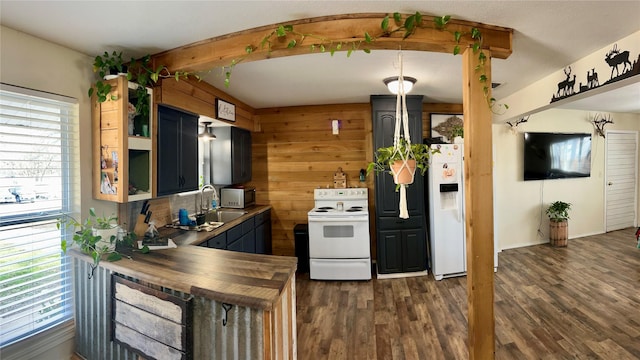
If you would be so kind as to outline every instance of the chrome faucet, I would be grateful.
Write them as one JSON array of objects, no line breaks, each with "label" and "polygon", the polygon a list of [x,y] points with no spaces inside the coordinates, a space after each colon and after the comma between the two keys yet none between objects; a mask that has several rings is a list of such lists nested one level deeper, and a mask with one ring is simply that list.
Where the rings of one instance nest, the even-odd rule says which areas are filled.
[{"label": "chrome faucet", "polygon": [[218,196],[215,187],[209,184],[205,184],[201,189],[200,201],[200,205],[201,211],[204,210],[209,210],[209,204],[207,204],[205,208],[204,203],[204,190],[209,189],[213,190],[213,195],[214,193],[213,200],[214,198],[218,204],[219,201]]}]

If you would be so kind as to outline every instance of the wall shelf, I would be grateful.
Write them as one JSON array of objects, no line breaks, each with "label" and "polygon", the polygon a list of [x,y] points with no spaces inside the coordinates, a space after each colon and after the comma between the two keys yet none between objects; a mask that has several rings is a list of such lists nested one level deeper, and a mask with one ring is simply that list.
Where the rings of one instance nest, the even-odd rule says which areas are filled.
[{"label": "wall shelf", "polygon": [[[95,199],[111,201],[122,203],[152,198],[154,190],[153,181],[155,142],[153,134],[154,120],[154,109],[152,89],[148,88],[146,92],[149,99],[149,112],[147,116],[136,115],[133,119],[133,126],[130,133],[128,112],[131,104],[135,104],[137,100],[136,90],[139,85],[128,81],[123,75],[118,78],[106,81],[112,86],[111,95],[115,96],[117,100],[110,100],[100,103],[94,94],[92,101],[93,171],[93,195]],[[138,189],[133,192],[132,188]]]}]

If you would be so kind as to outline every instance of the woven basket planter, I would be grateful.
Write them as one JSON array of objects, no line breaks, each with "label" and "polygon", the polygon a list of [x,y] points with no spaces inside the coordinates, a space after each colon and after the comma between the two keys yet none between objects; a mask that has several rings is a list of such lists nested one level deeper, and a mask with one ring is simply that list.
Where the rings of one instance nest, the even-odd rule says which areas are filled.
[{"label": "woven basket planter", "polygon": [[557,247],[566,247],[568,243],[568,220],[556,221],[550,220],[550,242],[552,246]]}]

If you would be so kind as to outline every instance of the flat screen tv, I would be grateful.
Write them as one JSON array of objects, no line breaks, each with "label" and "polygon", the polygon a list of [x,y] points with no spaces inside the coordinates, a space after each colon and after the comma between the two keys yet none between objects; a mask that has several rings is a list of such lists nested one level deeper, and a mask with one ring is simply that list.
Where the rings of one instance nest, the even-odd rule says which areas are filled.
[{"label": "flat screen tv", "polygon": [[589,177],[591,166],[591,134],[581,133],[559,133],[537,132],[524,132],[524,180],[534,180],[557,179],[585,177]]}]

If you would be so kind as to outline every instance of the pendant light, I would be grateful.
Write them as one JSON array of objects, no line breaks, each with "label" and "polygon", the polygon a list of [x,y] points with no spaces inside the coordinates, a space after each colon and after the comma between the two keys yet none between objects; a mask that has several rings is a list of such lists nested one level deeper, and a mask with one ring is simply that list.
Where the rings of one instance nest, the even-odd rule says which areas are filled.
[{"label": "pendant light", "polygon": [[[398,75],[393,77],[386,78],[382,81],[387,87],[390,92],[395,95],[398,95],[400,86],[399,79]],[[412,89],[414,84],[417,82],[417,79],[410,77],[403,77],[403,85],[405,94],[409,93]]]},{"label": "pendant light", "polygon": [[206,141],[210,141],[216,139],[216,135],[213,133],[213,129],[212,122],[201,122],[204,126],[204,131],[198,135],[199,138]]}]

